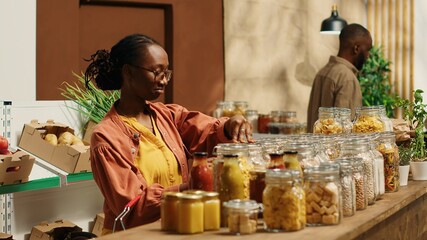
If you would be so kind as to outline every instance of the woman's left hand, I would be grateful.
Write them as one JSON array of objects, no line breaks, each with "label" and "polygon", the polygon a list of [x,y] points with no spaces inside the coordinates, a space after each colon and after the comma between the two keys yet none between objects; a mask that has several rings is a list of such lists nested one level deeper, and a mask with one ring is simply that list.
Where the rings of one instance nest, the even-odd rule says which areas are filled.
[{"label": "woman's left hand", "polygon": [[251,143],[255,142],[252,135],[252,130],[253,128],[251,124],[241,115],[236,115],[227,120],[224,127],[225,127],[226,135],[230,137],[233,141],[233,142],[237,143],[239,142],[244,143],[246,142]]}]

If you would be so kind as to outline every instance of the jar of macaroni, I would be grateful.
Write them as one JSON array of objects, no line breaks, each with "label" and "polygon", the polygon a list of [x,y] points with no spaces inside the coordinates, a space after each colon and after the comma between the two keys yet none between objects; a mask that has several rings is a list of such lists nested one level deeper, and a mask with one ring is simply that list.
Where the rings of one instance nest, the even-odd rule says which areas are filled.
[{"label": "jar of macaroni", "polygon": [[318,119],[314,124],[313,129],[313,133],[318,134],[338,134],[343,132],[343,128],[341,123],[338,118],[336,118],[335,112],[334,108],[320,107],[319,106],[318,113]]},{"label": "jar of macaroni", "polygon": [[359,111],[359,113],[353,124],[353,128],[352,132],[357,133],[366,133],[381,132],[385,131],[385,125],[384,121],[380,118],[380,113],[377,107],[373,106],[375,107],[362,107]]},{"label": "jar of macaroni", "polygon": [[264,227],[266,231],[274,232],[291,231],[295,231],[303,229],[306,224],[306,200],[304,191],[301,182],[300,174],[298,170],[276,169],[271,169],[266,171],[266,187],[263,193],[263,203],[264,209],[263,213],[264,223]]},{"label": "jar of macaroni", "polygon": [[320,166],[307,168],[304,171],[304,188],[306,196],[306,217],[308,226],[336,225],[340,223],[342,217],[341,194],[341,187],[339,173],[339,165],[335,163],[322,163]]},{"label": "jar of macaroni", "polygon": [[163,198],[162,198],[160,211],[161,213],[161,229],[164,231],[177,231],[178,219],[178,202],[179,198],[182,194],[183,193],[175,192],[164,192],[163,194]]},{"label": "jar of macaroni", "polygon": [[234,199],[236,200],[231,200],[223,203],[224,208],[226,209],[227,215],[227,219],[229,232],[236,235],[240,235],[251,234],[256,233],[257,227],[258,214],[260,206],[256,201],[252,200],[246,200]]},{"label": "jar of macaroni", "polygon": [[202,196],[197,194],[183,194],[179,196],[178,204],[177,231],[178,233],[187,234],[200,233],[204,231],[204,208],[202,200]]}]

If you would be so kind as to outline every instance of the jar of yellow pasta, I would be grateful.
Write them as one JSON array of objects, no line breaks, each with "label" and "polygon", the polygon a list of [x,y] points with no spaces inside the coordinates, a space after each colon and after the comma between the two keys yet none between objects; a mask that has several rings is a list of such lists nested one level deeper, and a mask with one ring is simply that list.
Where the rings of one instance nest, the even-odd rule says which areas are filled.
[{"label": "jar of yellow pasta", "polygon": [[334,108],[330,107],[331,108],[325,107],[319,107],[318,112],[319,110],[318,116],[319,116],[318,120],[314,123],[313,129],[313,133],[318,134],[336,134],[343,133],[343,129],[342,125],[340,121],[336,116],[336,112]]},{"label": "jar of yellow pasta", "polygon": [[276,169],[269,169],[266,173],[266,186],[263,195],[263,200],[264,210],[263,214],[264,222],[264,228],[268,231],[272,232],[293,231],[301,230],[305,227],[306,221],[305,194],[301,182],[300,174],[298,170]]},{"label": "jar of yellow pasta", "polygon": [[339,164],[333,163],[323,163],[319,166],[305,169],[304,174],[304,188],[306,196],[306,215],[307,225],[310,226],[335,225],[340,223],[342,217],[341,194],[341,189],[339,173]]},{"label": "jar of yellow pasta", "polygon": [[363,107],[359,110],[353,125],[353,133],[368,133],[381,132],[385,131],[385,124],[381,117],[381,115],[378,108],[374,106],[372,107]]}]

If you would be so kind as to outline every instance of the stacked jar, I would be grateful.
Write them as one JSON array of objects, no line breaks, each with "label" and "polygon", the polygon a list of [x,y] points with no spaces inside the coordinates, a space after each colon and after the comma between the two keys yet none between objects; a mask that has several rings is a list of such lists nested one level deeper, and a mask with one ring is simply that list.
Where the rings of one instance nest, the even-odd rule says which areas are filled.
[{"label": "stacked jar", "polygon": [[266,187],[263,194],[263,200],[264,210],[263,214],[265,230],[273,232],[290,231],[295,231],[303,229],[306,223],[305,194],[301,182],[300,174],[298,170],[274,169],[266,171]]},{"label": "stacked jar", "polygon": [[341,149],[340,158],[347,157],[354,157],[354,158],[358,157],[363,159],[363,171],[365,176],[366,182],[365,181],[366,187],[366,191],[368,202],[370,205],[375,203],[377,195],[379,194],[375,180],[379,178],[374,175],[378,174],[376,167],[375,161],[369,149],[369,140],[365,139],[356,136],[349,139],[341,145]]},{"label": "stacked jar", "polygon": [[348,217],[354,215],[356,211],[356,188],[355,183],[353,177],[353,170],[352,159],[341,158],[336,160],[340,166],[340,179],[342,198],[342,212],[344,217]]},{"label": "stacked jar", "polygon": [[341,123],[340,122],[336,117],[334,108],[320,107],[319,108],[318,119],[314,124],[313,129],[313,133],[318,134],[338,134],[343,132],[343,128]]},{"label": "stacked jar", "polygon": [[378,108],[374,106],[375,107],[363,107],[358,110],[358,113],[353,125],[353,133],[368,133],[381,132],[385,131],[385,124],[383,120],[381,118],[380,113]]},{"label": "stacked jar", "polygon": [[340,223],[342,217],[341,194],[341,187],[339,173],[339,165],[334,163],[321,164],[319,167],[311,167],[304,170],[304,187],[306,198],[306,218],[308,226],[335,225]]},{"label": "stacked jar", "polygon": [[383,132],[379,134],[378,141],[377,149],[382,155],[384,164],[385,182],[385,192],[396,192],[400,189],[399,172],[399,155],[398,148],[395,142],[396,141],[394,132]]}]

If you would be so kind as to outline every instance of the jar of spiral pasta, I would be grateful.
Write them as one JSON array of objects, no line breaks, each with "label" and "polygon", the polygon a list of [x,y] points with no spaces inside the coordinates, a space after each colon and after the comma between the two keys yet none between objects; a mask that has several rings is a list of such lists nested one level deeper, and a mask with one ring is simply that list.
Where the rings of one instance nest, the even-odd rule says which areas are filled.
[{"label": "jar of spiral pasta", "polygon": [[343,128],[338,118],[336,118],[335,112],[334,108],[320,107],[319,108],[318,119],[314,124],[313,129],[313,133],[318,134],[338,134],[343,132]]},{"label": "jar of spiral pasta", "polygon": [[377,150],[382,154],[384,162],[385,184],[385,192],[396,192],[400,189],[399,172],[399,155],[398,148],[395,142],[395,136],[394,132],[383,132],[379,134],[378,141]]},{"label": "jar of spiral pasta", "polygon": [[318,167],[311,167],[304,170],[304,188],[306,196],[306,215],[307,225],[310,226],[335,225],[340,223],[342,217],[341,194],[341,189],[339,173],[339,165],[335,163],[323,163]]},{"label": "jar of spiral pasta", "polygon": [[263,214],[264,220],[264,226],[267,231],[275,232],[290,231],[295,231],[303,229],[306,223],[305,193],[301,184],[301,178],[298,170],[276,169],[269,169],[266,173],[266,186],[263,195],[263,200],[264,210]]},{"label": "jar of spiral pasta", "polygon": [[385,131],[385,124],[383,120],[381,118],[379,110],[377,107],[373,106],[374,107],[362,107],[359,111],[359,113],[356,118],[353,125],[353,132],[356,133],[366,133],[381,132]]}]

